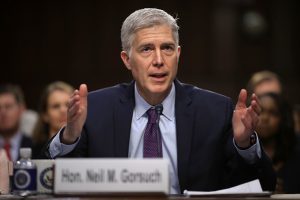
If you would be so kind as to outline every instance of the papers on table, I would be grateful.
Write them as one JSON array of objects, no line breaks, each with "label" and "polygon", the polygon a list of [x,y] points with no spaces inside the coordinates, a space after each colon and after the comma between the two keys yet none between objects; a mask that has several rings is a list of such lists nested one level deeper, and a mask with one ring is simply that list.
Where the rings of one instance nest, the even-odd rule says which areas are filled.
[{"label": "papers on table", "polygon": [[186,190],[184,191],[184,195],[191,196],[229,196],[233,195],[244,196],[269,196],[271,193],[267,191],[267,192],[262,190],[260,183],[258,179],[251,181],[237,186],[225,189],[214,191],[208,191],[210,192],[204,191],[190,191]]}]

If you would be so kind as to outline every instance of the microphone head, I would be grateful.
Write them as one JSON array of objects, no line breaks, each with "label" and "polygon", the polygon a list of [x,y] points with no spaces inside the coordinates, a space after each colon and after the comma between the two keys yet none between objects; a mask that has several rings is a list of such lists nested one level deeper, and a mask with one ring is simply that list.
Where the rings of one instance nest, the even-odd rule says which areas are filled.
[{"label": "microphone head", "polygon": [[161,115],[163,111],[163,105],[161,104],[159,104],[155,106],[155,110],[158,115]]}]

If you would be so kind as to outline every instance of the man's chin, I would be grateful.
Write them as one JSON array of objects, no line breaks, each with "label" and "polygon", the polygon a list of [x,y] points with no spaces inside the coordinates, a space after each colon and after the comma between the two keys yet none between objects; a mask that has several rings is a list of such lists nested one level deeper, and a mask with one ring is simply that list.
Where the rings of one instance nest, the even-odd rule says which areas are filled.
[{"label": "man's chin", "polygon": [[154,86],[151,91],[153,95],[154,94],[156,95],[163,94],[169,91],[169,88],[164,85],[165,86]]},{"label": "man's chin", "polygon": [[18,128],[4,128],[4,126],[1,130],[0,128],[1,136],[5,138],[9,138],[13,136],[18,132]]}]

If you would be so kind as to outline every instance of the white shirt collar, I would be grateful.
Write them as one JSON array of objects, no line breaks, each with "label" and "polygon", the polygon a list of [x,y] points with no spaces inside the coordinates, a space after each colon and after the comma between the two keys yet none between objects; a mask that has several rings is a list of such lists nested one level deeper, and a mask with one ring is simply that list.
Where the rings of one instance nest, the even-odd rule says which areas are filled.
[{"label": "white shirt collar", "polygon": [[[19,148],[22,136],[22,134],[19,130],[12,138],[10,138],[9,142],[12,149],[17,149]],[[3,148],[4,144],[4,139],[1,135],[0,138],[0,146],[2,146]]]},{"label": "white shirt collar", "polygon": [[[174,120],[175,116],[175,86],[173,82],[171,90],[166,98],[164,99],[162,103],[163,107],[163,113],[162,113],[167,119],[171,121]],[[135,85],[134,91],[135,95],[135,116],[136,120],[139,120],[146,112],[152,106],[145,101],[144,99],[139,93],[137,89],[136,82]]]}]

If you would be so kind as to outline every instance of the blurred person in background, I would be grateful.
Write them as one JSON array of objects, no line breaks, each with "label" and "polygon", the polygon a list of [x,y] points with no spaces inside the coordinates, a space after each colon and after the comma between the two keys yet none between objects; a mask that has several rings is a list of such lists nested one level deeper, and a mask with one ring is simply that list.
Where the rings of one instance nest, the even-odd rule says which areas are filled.
[{"label": "blurred person in background", "polygon": [[257,95],[259,95],[270,92],[278,94],[282,94],[282,85],[279,76],[273,72],[265,70],[264,71],[260,71],[253,74],[250,79],[247,86],[247,90],[248,90],[250,94],[253,93],[255,93]]},{"label": "blurred person in background", "polygon": [[20,120],[25,108],[25,102],[23,93],[21,89],[18,85],[8,84],[0,85],[0,148],[5,150],[10,161],[14,161],[18,160],[19,156],[19,149],[22,147],[32,147],[32,143],[31,139],[24,134],[20,129]]},{"label": "blurred person in background", "polygon": [[296,146],[300,144],[299,143],[294,132],[294,124],[291,107],[288,104],[280,95],[273,93],[264,93],[259,96],[260,101],[261,105],[262,111],[259,117],[259,122],[257,128],[257,133],[258,133],[265,151],[272,160],[274,169],[277,173],[277,180],[276,193],[300,193],[300,186],[299,182],[300,178],[300,159],[299,148]]},{"label": "blurred person in background", "polygon": [[34,110],[26,108],[25,109],[21,117],[20,125],[20,129],[26,136],[31,137],[32,137],[33,130],[38,119],[38,113]]},{"label": "blurred person in background", "polygon": [[[252,93],[254,93],[259,96],[265,93],[269,93],[269,92],[281,95],[283,95],[284,91],[283,88],[281,80],[280,82],[280,77],[275,73],[270,71],[264,70],[265,71],[260,71],[253,74],[250,79],[247,86],[248,91]],[[295,135],[300,135],[300,117],[299,106],[295,105],[293,108],[294,131]]]},{"label": "blurred person in background", "polygon": [[61,81],[57,81],[48,85],[43,92],[41,96],[39,108],[39,116],[38,121],[34,129],[33,134],[34,149],[33,152],[33,158],[39,158],[40,153],[41,149],[49,139],[53,137],[60,129],[61,127],[65,125],[67,118],[67,105],[71,94],[73,93],[74,89],[71,85]]},{"label": "blurred person in background", "polygon": [[300,104],[298,104],[294,106],[293,111],[294,120],[295,126],[295,132],[298,137],[300,137]]}]

